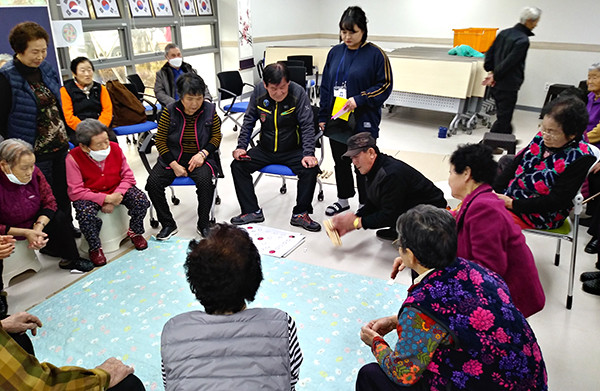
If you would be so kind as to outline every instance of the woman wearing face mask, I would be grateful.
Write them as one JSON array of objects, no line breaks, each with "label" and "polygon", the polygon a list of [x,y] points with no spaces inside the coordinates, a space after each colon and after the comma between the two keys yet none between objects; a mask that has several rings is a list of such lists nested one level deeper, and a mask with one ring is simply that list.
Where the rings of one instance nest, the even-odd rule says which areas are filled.
[{"label": "woman wearing face mask", "polygon": [[122,204],[129,210],[130,220],[130,226],[127,234],[137,250],[143,250],[147,248],[147,242],[143,236],[144,230],[143,221],[150,204],[145,194],[135,186],[136,182],[133,174],[122,151],[117,143],[109,141],[107,127],[99,121],[94,119],[86,119],[78,124],[76,131],[79,146],[70,151],[66,161],[69,196],[73,203],[80,228],[89,245],[89,252],[90,260],[97,266],[106,265],[106,259],[101,246],[99,235],[102,224],[101,219],[97,215],[99,211],[111,214],[116,206]]},{"label": "woman wearing face mask", "polygon": [[70,140],[73,144],[77,145],[75,130],[78,124],[83,120],[89,118],[97,119],[108,128],[109,140],[117,142],[116,136],[110,127],[112,119],[112,103],[108,92],[105,86],[93,80],[94,70],[94,66],[88,58],[84,57],[78,57],[71,61],[70,68],[73,74],[73,79],[65,81],[64,86],[60,91],[61,95],[63,112],[68,129]]},{"label": "woman wearing face mask", "polygon": [[[73,235],[65,215],[59,210],[49,185],[39,168],[35,166],[36,158],[31,145],[19,139],[8,139],[0,143],[0,167],[2,172],[0,176],[0,235],[11,235],[18,240],[28,240],[30,249],[39,250],[44,248],[61,257],[60,267],[68,270],[75,269],[86,272],[94,268],[90,261],[80,258]],[[2,272],[2,261],[0,261],[0,276]],[[0,277],[0,290],[3,287]]]}]

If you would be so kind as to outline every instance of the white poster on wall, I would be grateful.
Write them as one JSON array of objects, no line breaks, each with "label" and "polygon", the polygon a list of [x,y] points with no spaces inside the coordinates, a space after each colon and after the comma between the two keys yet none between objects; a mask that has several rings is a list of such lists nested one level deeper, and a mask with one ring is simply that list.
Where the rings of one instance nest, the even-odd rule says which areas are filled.
[{"label": "white poster on wall", "polygon": [[83,34],[83,30],[81,20],[70,20],[68,21],[52,21],[52,27],[54,39],[54,43],[56,47],[82,46],[85,44]]},{"label": "white poster on wall", "polygon": [[238,37],[240,70],[246,69],[254,67],[253,50],[252,42],[253,42],[251,18],[250,0],[238,0]]}]

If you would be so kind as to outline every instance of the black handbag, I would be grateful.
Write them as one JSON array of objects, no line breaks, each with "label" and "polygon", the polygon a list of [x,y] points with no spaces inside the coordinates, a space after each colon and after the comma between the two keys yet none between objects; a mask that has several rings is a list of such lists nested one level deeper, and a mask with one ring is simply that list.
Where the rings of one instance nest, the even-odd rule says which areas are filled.
[{"label": "black handbag", "polygon": [[341,119],[329,120],[326,124],[324,131],[324,135],[329,138],[344,144],[347,144],[347,139],[355,134],[356,122],[354,113],[351,113],[347,122]]}]

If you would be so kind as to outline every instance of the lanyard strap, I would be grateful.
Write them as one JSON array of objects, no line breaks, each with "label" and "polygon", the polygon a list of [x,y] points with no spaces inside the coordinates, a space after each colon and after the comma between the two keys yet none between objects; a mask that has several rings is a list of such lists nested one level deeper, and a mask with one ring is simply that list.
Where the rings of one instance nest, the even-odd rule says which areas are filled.
[{"label": "lanyard strap", "polygon": [[[345,48],[344,53],[340,62],[337,69],[336,73],[335,86],[339,85],[338,84],[339,74],[340,69],[344,63],[346,55],[349,49],[348,49],[346,45]],[[350,61],[347,67],[346,66],[344,77],[342,81],[347,81],[348,75],[350,68],[360,49],[360,47],[356,50],[352,56]]]}]

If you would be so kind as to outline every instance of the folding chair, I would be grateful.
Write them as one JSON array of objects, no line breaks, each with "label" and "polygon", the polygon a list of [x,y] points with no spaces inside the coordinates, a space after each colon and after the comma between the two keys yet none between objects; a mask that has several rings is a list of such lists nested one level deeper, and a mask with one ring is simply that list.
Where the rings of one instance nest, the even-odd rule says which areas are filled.
[{"label": "folding chair", "polygon": [[[156,99],[155,95],[146,94],[145,92],[147,88],[144,84],[141,78],[138,74],[127,75],[127,80],[136,88],[138,96],[141,100],[147,98],[151,98],[154,100],[153,105],[155,105],[158,112],[162,109],[161,105]],[[143,101],[142,102],[147,111],[151,111],[154,107]]]},{"label": "folding chair", "polygon": [[[268,174],[280,176],[282,180],[282,185],[280,188],[280,194],[287,194],[286,177],[297,177],[288,166],[277,164],[270,164],[258,170],[259,174],[253,184],[255,188],[256,186],[264,174]],[[320,165],[324,158],[323,137],[323,132],[319,130],[318,121],[318,114],[319,108],[316,106],[312,106],[314,117],[316,147],[320,149],[320,156],[318,159],[318,164]],[[317,177],[317,183],[319,187],[319,190],[317,198],[319,202],[324,200],[323,186],[319,177]],[[256,128],[251,137],[251,146],[255,148],[255,144],[253,140],[260,132],[260,128]]]},{"label": "folding chair", "polygon": [[[238,125],[241,129],[242,125],[239,120],[244,114],[248,106],[248,101],[242,102],[242,98],[244,87],[247,86],[254,89],[253,85],[246,83],[244,83],[239,72],[237,71],[227,71],[216,74],[220,85],[218,89],[218,107],[224,114],[224,123],[227,119],[231,119],[236,124],[232,130],[237,131]],[[231,103],[227,104],[223,102],[228,100],[231,99]]]},{"label": "folding chair", "polygon": [[[309,55],[292,55],[287,57],[287,61],[301,61],[306,70],[307,82],[306,86],[308,90],[313,92],[312,95],[315,99],[318,97],[319,93],[318,79],[319,73],[317,67],[313,66],[313,56]],[[308,95],[311,96],[311,94]]]}]

